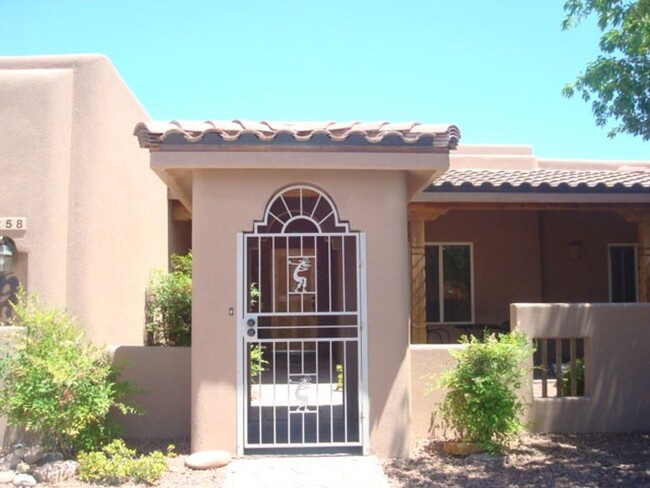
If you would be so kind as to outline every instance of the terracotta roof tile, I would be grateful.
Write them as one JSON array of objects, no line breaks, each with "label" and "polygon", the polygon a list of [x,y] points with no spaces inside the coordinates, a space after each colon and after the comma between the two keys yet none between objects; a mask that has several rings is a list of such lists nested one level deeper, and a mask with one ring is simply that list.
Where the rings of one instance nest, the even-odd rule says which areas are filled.
[{"label": "terracotta roof tile", "polygon": [[455,149],[460,138],[460,131],[456,126],[448,124],[433,125],[414,122],[395,123],[383,122],[294,122],[244,121],[240,120],[226,121],[202,121],[142,122],[134,128],[134,134],[138,137],[141,147],[155,148],[165,144],[246,145],[273,144],[283,145],[299,143],[308,143],[312,145],[331,145],[362,146],[375,145],[391,147],[402,147],[411,145],[449,149]]},{"label": "terracotta roof tile", "polygon": [[426,191],[431,192],[547,192],[551,193],[568,192],[606,193],[617,192],[650,192],[650,171],[646,169],[635,169],[623,168],[618,170],[562,170],[556,169],[512,170],[456,169],[448,170],[436,180]]}]

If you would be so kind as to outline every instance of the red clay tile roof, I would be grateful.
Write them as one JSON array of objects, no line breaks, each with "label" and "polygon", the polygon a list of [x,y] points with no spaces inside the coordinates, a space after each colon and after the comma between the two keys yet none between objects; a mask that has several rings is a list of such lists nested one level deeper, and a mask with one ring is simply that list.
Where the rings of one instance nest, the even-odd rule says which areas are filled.
[{"label": "red clay tile roof", "polygon": [[452,169],[444,172],[425,192],[499,192],[522,193],[534,192],[547,193],[577,192],[596,193],[616,193],[620,192],[631,193],[646,192],[650,191],[650,170],[644,169],[594,170],[570,170],[548,169],[520,170],[458,169]]},{"label": "red clay tile roof", "polygon": [[185,145],[189,144],[229,146],[268,145],[292,146],[309,145],[366,146],[373,145],[389,147],[419,146],[452,149],[456,147],[460,138],[460,132],[456,126],[448,124],[433,125],[414,122],[397,123],[381,122],[368,123],[356,122],[254,122],[237,120],[229,121],[219,121],[210,120],[202,122],[182,122],[178,121],[164,122],[142,122],[135,127],[134,134],[138,137],[141,147],[156,148],[164,144],[175,145]]}]

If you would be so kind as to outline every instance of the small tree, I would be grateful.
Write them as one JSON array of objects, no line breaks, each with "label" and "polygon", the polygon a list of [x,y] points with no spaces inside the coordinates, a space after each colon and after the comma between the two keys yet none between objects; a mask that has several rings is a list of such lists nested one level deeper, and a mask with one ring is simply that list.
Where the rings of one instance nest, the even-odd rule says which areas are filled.
[{"label": "small tree", "polygon": [[175,346],[189,346],[191,342],[192,281],[192,256],[191,252],[184,256],[173,254],[171,258],[171,273],[165,273],[159,270],[155,271],[150,281],[147,302],[147,330],[152,336],[150,341],[152,345]]},{"label": "small tree", "polygon": [[519,396],[519,391],[525,379],[526,372],[521,366],[522,362],[533,354],[534,350],[524,334],[515,331],[509,334],[489,335],[482,341],[472,336],[468,341],[465,337],[461,342],[467,347],[451,353],[456,360],[455,366],[443,373],[438,382],[438,387],[449,389],[438,408],[443,421],[456,432],[460,440],[477,444],[491,451],[499,451],[523,430],[520,417],[523,412],[524,406]]},{"label": "small tree", "polygon": [[38,435],[45,446],[56,447],[67,456],[71,456],[81,449],[94,449],[109,441],[116,433],[117,426],[107,419],[110,408],[116,408],[123,413],[135,413],[134,409],[123,402],[127,394],[133,390],[129,384],[118,381],[119,373],[112,365],[109,357],[105,351],[87,342],[74,318],[64,311],[42,305],[36,296],[28,296],[20,291],[14,310],[12,325],[24,326],[24,333],[17,336],[14,348],[0,355],[0,414],[6,415],[11,425],[22,427]]}]

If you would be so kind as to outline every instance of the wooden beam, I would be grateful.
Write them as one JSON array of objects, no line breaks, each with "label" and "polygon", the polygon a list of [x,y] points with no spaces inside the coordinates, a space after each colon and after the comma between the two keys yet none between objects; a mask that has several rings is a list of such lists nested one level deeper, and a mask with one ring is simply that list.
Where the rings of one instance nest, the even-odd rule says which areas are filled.
[{"label": "wooden beam", "polygon": [[411,343],[418,344],[423,344],[427,342],[426,319],[426,285],[425,262],[425,224],[423,219],[409,221],[409,228],[410,253],[411,261]]},{"label": "wooden beam", "polygon": [[446,213],[450,209],[433,207],[423,208],[418,206],[413,208],[411,203],[408,209],[408,219],[414,221],[418,220],[429,221],[434,221]]}]

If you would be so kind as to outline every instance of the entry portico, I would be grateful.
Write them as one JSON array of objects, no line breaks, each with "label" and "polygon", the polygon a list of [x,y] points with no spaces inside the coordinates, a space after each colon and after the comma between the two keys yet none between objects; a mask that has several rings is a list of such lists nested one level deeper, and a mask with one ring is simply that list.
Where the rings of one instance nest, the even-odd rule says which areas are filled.
[{"label": "entry portico", "polygon": [[[219,447],[242,453],[257,448],[354,448],[384,456],[407,456],[410,447],[409,336],[410,285],[407,206],[412,196],[449,167],[449,150],[455,148],[460,136],[457,127],[414,124],[250,123],[238,122],[140,123],[135,130],[142,146],[151,151],[151,165],[191,214],[193,258],[192,435],[193,450]],[[268,362],[257,377],[251,363],[260,358]],[[331,392],[338,387],[337,365],[344,381],[339,397]],[[260,300],[251,304],[251,287],[256,287]]]}]

